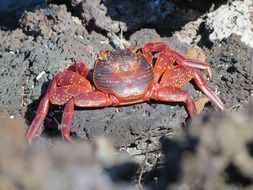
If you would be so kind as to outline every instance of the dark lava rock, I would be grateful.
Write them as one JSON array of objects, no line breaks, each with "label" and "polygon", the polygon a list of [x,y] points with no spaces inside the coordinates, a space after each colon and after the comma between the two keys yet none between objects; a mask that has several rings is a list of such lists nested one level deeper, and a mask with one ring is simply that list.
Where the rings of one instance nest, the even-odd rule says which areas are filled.
[{"label": "dark lava rock", "polygon": [[20,109],[21,109],[23,102],[24,87],[22,86],[25,84],[26,80],[24,73],[28,66],[28,64],[23,64],[24,58],[25,57],[20,56],[16,56],[11,53],[5,53],[1,59],[5,60],[4,61],[1,65],[0,70],[1,81],[0,86],[0,97],[1,95],[0,104],[0,109],[3,110],[8,110],[10,114],[15,115],[19,114]]},{"label": "dark lava rock", "polygon": [[224,40],[220,42],[216,42],[210,50],[211,51],[207,51],[207,60],[212,66],[216,71],[212,81],[216,84],[219,94],[221,98],[225,103],[225,105],[229,108],[237,107],[243,104],[248,102],[249,97],[251,97],[253,93],[253,63],[252,65],[253,57],[253,49],[245,45],[240,41],[240,37],[235,35],[231,35],[228,39],[224,39]]},{"label": "dark lava rock", "polygon": [[[184,108],[177,105],[173,106],[162,104],[153,103],[151,104],[144,103],[130,106],[118,107],[111,107],[102,109],[90,110],[85,110],[75,111],[75,119],[73,123],[73,127],[72,131],[78,134],[78,136],[85,137],[93,138],[96,136],[105,136],[109,138],[115,145],[119,146],[125,146],[129,145],[137,139],[142,137],[143,138],[151,135],[157,136],[159,132],[165,129],[169,130],[181,127],[183,121],[187,118],[187,114]],[[150,130],[153,134],[149,132]]]}]

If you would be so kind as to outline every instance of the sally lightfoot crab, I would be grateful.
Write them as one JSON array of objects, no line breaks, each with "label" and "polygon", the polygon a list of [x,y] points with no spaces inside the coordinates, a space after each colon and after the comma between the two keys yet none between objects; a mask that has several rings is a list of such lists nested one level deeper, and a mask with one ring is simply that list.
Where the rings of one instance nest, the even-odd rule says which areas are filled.
[{"label": "sally lightfoot crab", "polygon": [[[87,78],[88,70],[84,63],[75,63],[66,70],[56,75],[51,82],[47,91],[40,103],[35,117],[27,133],[27,138],[30,143],[34,138],[39,128],[41,128],[48,111],[50,103],[64,106],[64,110],[62,118],[61,127],[62,134],[66,139],[70,140],[70,133],[74,111],[74,106],[83,107],[96,107],[117,106],[133,104],[150,100],[154,100],[166,102],[185,102],[189,116],[193,117],[197,115],[195,103],[191,95],[181,89],[182,86],[193,79],[198,87],[210,100],[218,110],[224,111],[224,106],[222,102],[212,90],[197,69],[202,69],[206,70],[211,78],[211,70],[208,64],[197,60],[187,59],[178,53],[174,51],[165,43],[159,42],[157,43],[149,43],[139,50],[135,48],[111,51],[102,51],[94,66],[93,77],[94,87]],[[154,54],[159,54],[154,62]]]}]

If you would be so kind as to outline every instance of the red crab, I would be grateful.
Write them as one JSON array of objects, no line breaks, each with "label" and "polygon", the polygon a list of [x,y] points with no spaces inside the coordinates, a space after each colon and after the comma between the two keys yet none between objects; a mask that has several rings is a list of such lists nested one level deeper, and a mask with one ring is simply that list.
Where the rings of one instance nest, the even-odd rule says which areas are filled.
[{"label": "red crab", "polygon": [[[187,59],[178,53],[174,51],[165,43],[159,42],[157,43],[149,43],[139,50],[135,48],[111,51],[101,51],[99,60],[97,60],[94,67],[93,76],[94,87],[87,79],[88,69],[83,63],[78,63],[74,64],[64,71],[56,75],[52,81],[45,95],[39,105],[36,116],[31,125],[27,133],[27,138],[29,142],[34,138],[39,128],[41,128],[44,120],[48,112],[49,104],[64,105],[64,110],[62,118],[61,130],[63,135],[66,139],[70,140],[70,133],[74,111],[74,106],[83,107],[96,107],[117,106],[133,104],[150,100],[154,100],[168,102],[185,102],[189,117],[194,117],[197,113],[195,104],[193,98],[186,92],[181,89],[182,86],[193,79],[199,88],[219,110],[224,111],[224,106],[222,102],[208,85],[197,69],[206,69],[211,78],[211,70],[208,64],[195,60]],[[159,53],[155,62],[153,55]]]}]

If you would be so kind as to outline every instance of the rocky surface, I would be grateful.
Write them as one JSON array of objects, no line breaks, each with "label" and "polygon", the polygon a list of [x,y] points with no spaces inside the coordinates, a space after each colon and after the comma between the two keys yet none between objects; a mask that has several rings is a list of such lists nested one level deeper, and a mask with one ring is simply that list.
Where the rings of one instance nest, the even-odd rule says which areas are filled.
[{"label": "rocky surface", "polygon": [[253,141],[251,122],[252,124],[252,101],[248,108],[243,111],[245,112],[235,112],[228,114],[213,114],[211,115],[205,114],[201,117],[193,122],[189,131],[176,134],[173,139],[168,139],[162,140],[162,148],[165,155],[165,160],[164,175],[161,179],[160,185],[165,185],[167,182],[167,188],[172,189],[184,188],[191,189],[253,189],[253,173],[252,168],[253,164],[252,153],[252,139]]},{"label": "rocky surface", "polygon": [[[0,174],[3,178],[4,189],[19,188],[19,184],[26,189],[38,188],[57,189],[62,188],[60,181],[67,178],[71,187],[75,186],[103,189],[109,188],[136,189],[131,186],[118,186],[100,171],[104,168],[114,181],[126,181],[154,189],[178,188],[195,189],[229,189],[252,188],[252,177],[250,171],[251,162],[244,145],[252,140],[249,124],[251,121],[249,115],[252,111],[241,112],[251,99],[253,92],[253,53],[251,44],[252,28],[252,3],[248,1],[212,1],[200,7],[202,1],[152,1],[81,1],[75,0],[69,1],[53,0],[48,2],[38,1],[18,6],[14,9],[5,9],[0,16],[0,110],[8,112],[9,116],[4,116],[6,125],[15,125],[20,131],[1,129],[1,146],[4,157],[1,167],[7,164],[14,152],[18,152],[17,166],[0,168]],[[22,136],[35,116],[39,102],[45,93],[49,83],[55,75],[75,62],[84,61],[91,71],[100,51],[128,47],[142,47],[146,42],[167,42],[171,47],[185,56],[191,47],[204,49],[206,60],[211,65],[213,76],[208,82],[226,106],[226,111],[236,113],[229,115],[217,114],[212,105],[207,103],[201,117],[189,125],[188,115],[183,104],[165,104],[152,101],[140,104],[121,107],[110,107],[102,109],[76,109],[71,134],[77,142],[82,141],[81,145],[66,145],[61,139],[59,125],[64,107],[52,105],[45,120],[41,136],[35,140],[35,145],[28,147]],[[113,144],[102,148],[102,155],[122,153],[136,162],[129,165],[122,161],[118,161],[108,164],[104,159],[102,163],[92,160],[102,143],[97,140],[97,136],[103,136]],[[201,96],[193,83],[183,87],[198,101]],[[89,173],[87,171],[94,171],[94,179],[102,179],[97,183],[87,181]],[[26,124],[12,124],[12,118],[22,117]],[[185,134],[177,131],[183,127],[189,128],[189,133]],[[232,136],[225,137],[229,142],[221,142],[222,134],[229,135],[231,131]],[[37,179],[46,177],[49,182],[42,185]],[[226,21],[222,25],[220,13],[225,13]],[[7,176],[14,175],[16,180],[13,184]],[[27,181],[30,176],[38,176],[33,182]],[[58,174],[52,183],[49,176]],[[238,128],[245,123],[245,127],[238,132]],[[238,139],[233,146],[230,143],[233,139]],[[95,148],[86,141],[94,141]],[[125,156],[118,156],[119,160],[126,160]],[[211,165],[212,173],[205,172]],[[237,154],[242,155],[244,159],[236,158]],[[43,167],[32,163],[44,163]],[[71,172],[75,173],[74,177],[68,177]],[[113,145],[118,149],[111,152]],[[31,169],[22,174],[26,167]],[[84,163],[83,167],[79,167],[78,163]],[[66,157],[60,162],[64,153]]]},{"label": "rocky surface", "polygon": [[[231,34],[236,34],[240,36],[242,42],[253,48],[253,38],[252,23],[253,19],[252,10],[252,2],[251,0],[247,0],[242,2],[238,1],[232,2],[229,6],[223,5],[216,10],[208,14],[207,13],[206,27],[210,32],[209,39],[213,42],[216,40],[220,40],[228,38]],[[223,13],[225,12],[226,14]]]},{"label": "rocky surface", "polygon": [[248,102],[250,97],[252,97],[253,75],[253,53],[252,48],[240,43],[241,37],[234,34],[229,37],[225,39],[220,42],[216,42],[207,54],[207,60],[211,63],[213,67],[217,72],[215,74],[217,75],[213,80],[219,92],[220,96],[223,100],[228,108],[233,110],[234,108],[239,107]]}]

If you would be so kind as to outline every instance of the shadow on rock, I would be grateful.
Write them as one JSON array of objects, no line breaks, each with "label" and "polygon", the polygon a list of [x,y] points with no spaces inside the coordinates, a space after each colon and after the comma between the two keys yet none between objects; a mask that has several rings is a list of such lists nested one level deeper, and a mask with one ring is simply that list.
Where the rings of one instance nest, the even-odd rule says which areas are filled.
[{"label": "shadow on rock", "polygon": [[79,9],[80,15],[78,15],[88,27],[102,31],[110,33],[118,33],[123,32],[126,38],[141,28],[155,28],[158,33],[162,36],[166,36],[171,35],[173,31],[178,30],[182,27],[187,23],[191,21],[195,20],[203,14],[213,6],[213,8],[216,8],[223,3],[227,3],[227,0],[219,1],[216,0],[203,3],[203,0],[191,2],[192,1],[178,1],[156,0],[147,1],[143,0],[139,1],[134,1],[130,0],[126,1],[120,1],[107,0],[103,1],[86,1],[78,5]]},{"label": "shadow on rock", "polygon": [[39,6],[41,7],[46,5],[45,1],[43,0],[27,0],[23,1],[17,0],[10,0],[8,1],[0,1],[0,28],[6,30],[13,30],[17,28],[18,24],[18,22],[22,14],[26,11],[33,11]]},{"label": "shadow on rock", "polygon": [[139,169],[139,165],[137,163],[131,162],[127,162],[129,163],[125,163],[121,164],[105,169],[106,173],[110,176],[113,181],[117,182],[121,182],[125,181],[126,182],[130,182],[136,174],[137,170]]}]

